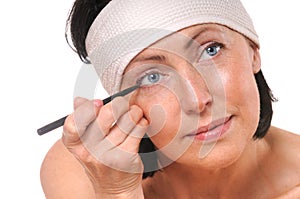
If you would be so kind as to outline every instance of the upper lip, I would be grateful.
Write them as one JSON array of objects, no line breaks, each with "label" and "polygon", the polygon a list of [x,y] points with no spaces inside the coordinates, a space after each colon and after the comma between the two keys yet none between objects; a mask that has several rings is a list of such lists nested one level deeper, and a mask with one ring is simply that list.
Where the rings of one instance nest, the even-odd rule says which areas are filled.
[{"label": "upper lip", "polygon": [[200,127],[196,130],[189,134],[187,135],[192,136],[193,136],[203,133],[205,133],[215,128],[224,124],[228,121],[229,121],[231,117],[229,116],[230,117],[226,117],[215,120],[212,122],[206,125],[204,125]]}]

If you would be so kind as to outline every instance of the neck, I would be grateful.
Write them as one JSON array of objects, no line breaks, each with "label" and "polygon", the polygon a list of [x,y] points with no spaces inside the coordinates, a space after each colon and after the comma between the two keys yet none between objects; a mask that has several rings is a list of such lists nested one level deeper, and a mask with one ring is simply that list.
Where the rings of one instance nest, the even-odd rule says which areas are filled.
[{"label": "neck", "polygon": [[181,164],[175,162],[163,169],[162,175],[164,179],[170,185],[170,189],[172,189],[175,196],[174,198],[192,198],[195,196],[200,196],[212,198],[218,198],[226,196],[233,198],[238,196],[233,194],[246,193],[258,193],[261,189],[261,187],[267,184],[260,166],[266,158],[267,153],[270,149],[263,139],[256,141],[251,141],[237,160],[224,168],[215,168],[213,169],[200,167],[201,165],[197,168]]}]

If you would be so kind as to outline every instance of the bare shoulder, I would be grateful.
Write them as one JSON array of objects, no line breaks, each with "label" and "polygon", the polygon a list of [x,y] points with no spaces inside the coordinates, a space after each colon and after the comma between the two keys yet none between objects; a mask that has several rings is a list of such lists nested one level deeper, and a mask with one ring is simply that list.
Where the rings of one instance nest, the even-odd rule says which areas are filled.
[{"label": "bare shoulder", "polygon": [[271,144],[272,152],[273,155],[277,157],[278,160],[280,160],[282,166],[288,168],[292,171],[294,171],[294,175],[295,175],[299,176],[299,183],[300,185],[300,152],[299,154],[300,148],[300,135],[275,127],[271,127],[267,135],[268,139]]},{"label": "bare shoulder", "polygon": [[47,199],[53,199],[70,198],[74,199],[91,198],[95,198],[95,197],[91,183],[86,175],[84,170],[76,159],[72,155],[64,146],[61,140],[58,140],[52,147],[47,154],[42,164],[40,174],[41,182],[45,195]]},{"label": "bare shoulder", "polygon": [[274,182],[273,186],[278,192],[282,194],[278,198],[282,199],[287,198],[300,198],[300,143],[300,135],[275,127],[271,127],[265,138],[265,139],[269,144],[271,148],[270,154],[271,155],[267,162],[265,162],[268,169],[268,178],[273,182]]},{"label": "bare shoulder", "polygon": [[284,153],[285,157],[289,157],[289,155],[293,157],[299,157],[295,159],[295,160],[299,162],[300,165],[300,152],[299,154],[300,146],[300,135],[295,133],[290,132],[279,128],[273,127],[271,127],[267,135],[268,138],[269,136],[270,144],[274,146],[273,148],[276,152],[280,152]]}]

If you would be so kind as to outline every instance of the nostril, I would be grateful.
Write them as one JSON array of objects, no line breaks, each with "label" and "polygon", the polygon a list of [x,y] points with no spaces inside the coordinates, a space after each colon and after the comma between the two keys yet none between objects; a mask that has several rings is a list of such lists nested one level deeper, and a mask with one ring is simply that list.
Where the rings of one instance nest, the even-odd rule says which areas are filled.
[{"label": "nostril", "polygon": [[192,96],[185,95],[181,102],[183,111],[187,113],[188,114],[199,114],[203,112],[210,107],[211,107],[212,103],[212,97],[209,92],[205,91],[203,91],[199,93],[196,93]]}]

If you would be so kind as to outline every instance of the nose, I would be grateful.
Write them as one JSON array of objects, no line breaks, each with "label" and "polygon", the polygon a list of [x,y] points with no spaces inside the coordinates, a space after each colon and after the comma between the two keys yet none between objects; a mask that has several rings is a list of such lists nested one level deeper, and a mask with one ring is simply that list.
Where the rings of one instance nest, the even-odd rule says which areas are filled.
[{"label": "nose", "polygon": [[182,93],[180,96],[180,101],[182,110],[187,114],[199,114],[203,112],[208,109],[211,105],[213,100],[212,96],[205,80],[199,72],[195,70],[190,70],[184,74],[181,84]]}]

